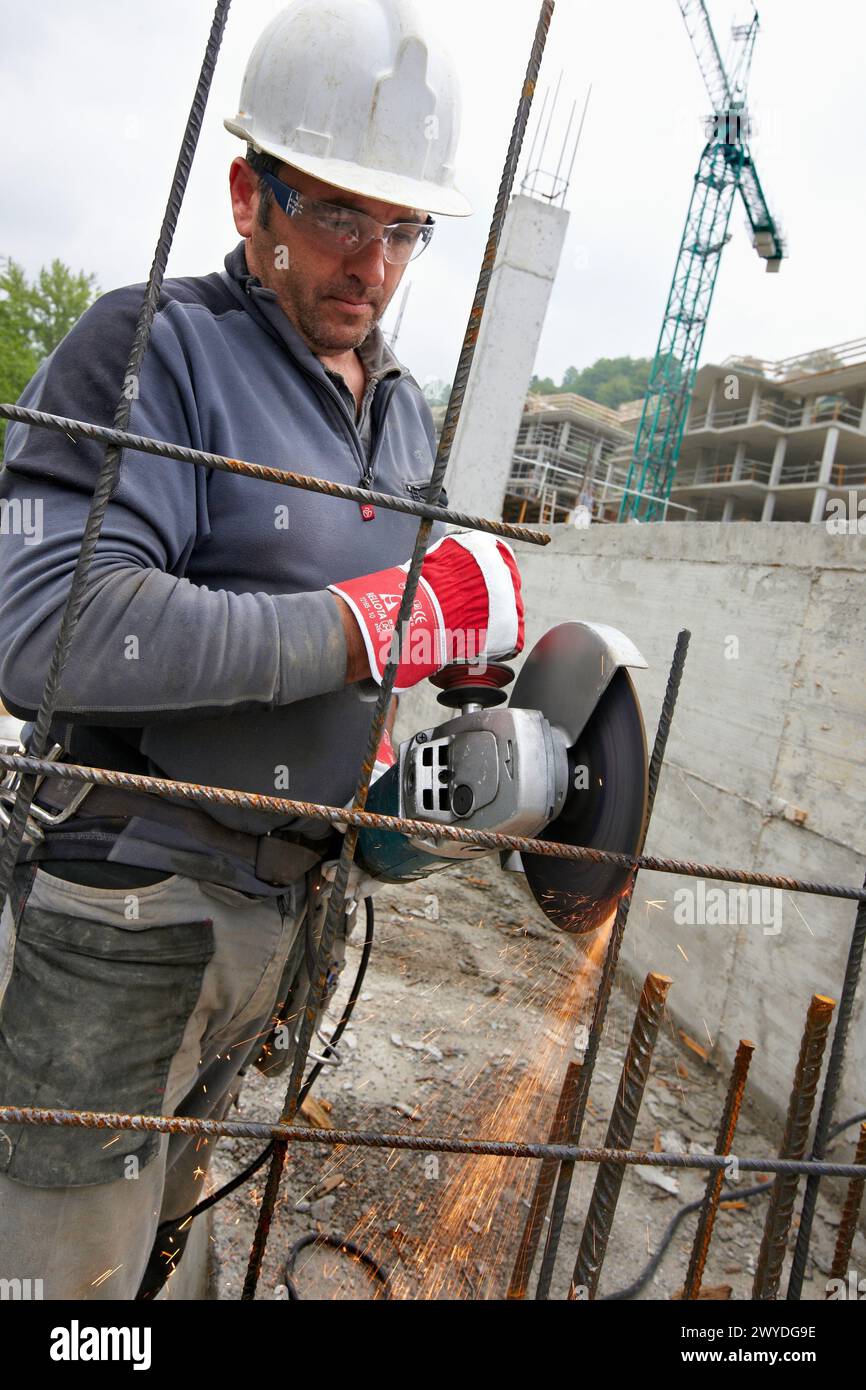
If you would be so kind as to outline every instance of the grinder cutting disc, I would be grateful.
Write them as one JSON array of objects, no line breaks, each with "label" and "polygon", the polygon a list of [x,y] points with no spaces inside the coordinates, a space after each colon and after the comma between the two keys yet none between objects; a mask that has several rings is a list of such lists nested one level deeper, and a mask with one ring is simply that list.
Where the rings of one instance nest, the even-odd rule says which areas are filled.
[{"label": "grinder cutting disc", "polygon": [[[629,672],[622,666],[616,670],[569,751],[569,792],[561,812],[537,838],[568,844],[634,854],[642,848],[647,797],[647,753],[644,726],[636,694]],[[559,928],[577,934],[594,931],[611,915],[630,878],[630,870],[610,863],[581,862],[546,856],[523,854],[522,861],[530,889],[545,915]]]}]

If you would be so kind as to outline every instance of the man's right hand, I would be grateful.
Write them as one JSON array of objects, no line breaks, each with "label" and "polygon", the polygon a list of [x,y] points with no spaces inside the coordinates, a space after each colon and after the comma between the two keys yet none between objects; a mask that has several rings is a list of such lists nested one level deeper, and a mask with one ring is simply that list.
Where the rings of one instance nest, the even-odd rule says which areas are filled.
[{"label": "man's right hand", "polygon": [[[409,688],[451,662],[497,660],[513,656],[522,649],[524,640],[524,611],[518,567],[509,546],[484,533],[451,534],[433,545],[426,555],[407,633],[403,638],[400,663],[394,688],[398,692]],[[370,675],[381,685],[406,579],[409,563],[328,587],[338,598],[347,644],[347,682]]]}]

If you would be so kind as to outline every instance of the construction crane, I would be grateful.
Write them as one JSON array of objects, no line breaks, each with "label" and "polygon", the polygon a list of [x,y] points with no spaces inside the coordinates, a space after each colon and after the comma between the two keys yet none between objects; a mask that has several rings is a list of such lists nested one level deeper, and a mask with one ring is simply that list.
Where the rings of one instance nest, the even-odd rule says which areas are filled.
[{"label": "construction crane", "polygon": [[759,21],[756,7],[748,24],[733,25],[730,58],[723,63],[704,0],[677,0],[714,110],[708,125],[708,140],[700,159],[629,468],[618,519],[648,521],[663,517],[676,469],[698,361],[723,249],[730,237],[728,227],[736,192],[741,195],[751,230],[753,245],[769,271],[777,271],[786,252],[780,230],[768,207],[748,145],[747,86]]}]

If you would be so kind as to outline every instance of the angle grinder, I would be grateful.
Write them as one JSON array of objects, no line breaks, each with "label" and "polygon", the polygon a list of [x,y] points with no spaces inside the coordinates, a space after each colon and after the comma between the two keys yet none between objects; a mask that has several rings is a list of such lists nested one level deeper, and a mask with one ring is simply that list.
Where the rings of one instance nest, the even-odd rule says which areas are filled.
[{"label": "angle grinder", "polygon": [[[648,765],[643,719],[629,669],[647,666],[634,644],[615,628],[587,621],[556,625],[541,638],[526,658],[509,698],[504,688],[513,680],[512,668],[499,664],[449,666],[432,679],[440,689],[438,701],[455,712],[440,725],[421,730],[398,747],[395,764],[371,786],[365,809],[377,813],[631,854],[640,853],[645,831]],[[502,856],[503,867],[521,867],[538,906],[555,926],[572,933],[592,932],[609,917],[628,882],[631,870],[611,863],[570,860],[539,854],[512,855],[508,850]],[[414,836],[366,827],[360,834],[356,856],[359,866],[371,877],[393,883],[422,878],[450,866],[498,852],[425,833]]]}]

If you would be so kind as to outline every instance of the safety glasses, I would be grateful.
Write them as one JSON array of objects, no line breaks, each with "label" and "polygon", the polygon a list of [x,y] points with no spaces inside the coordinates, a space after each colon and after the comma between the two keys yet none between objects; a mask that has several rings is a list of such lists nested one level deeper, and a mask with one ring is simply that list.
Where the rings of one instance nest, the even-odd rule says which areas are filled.
[{"label": "safety glasses", "polygon": [[263,172],[258,175],[272,191],[279,207],[290,217],[297,219],[316,236],[317,240],[348,256],[357,253],[374,240],[382,240],[385,260],[392,264],[405,264],[417,257],[430,242],[435,226],[433,219],[428,217],[427,223],[405,222],[383,225],[365,213],[312,198],[292,188],[270,173]]}]

